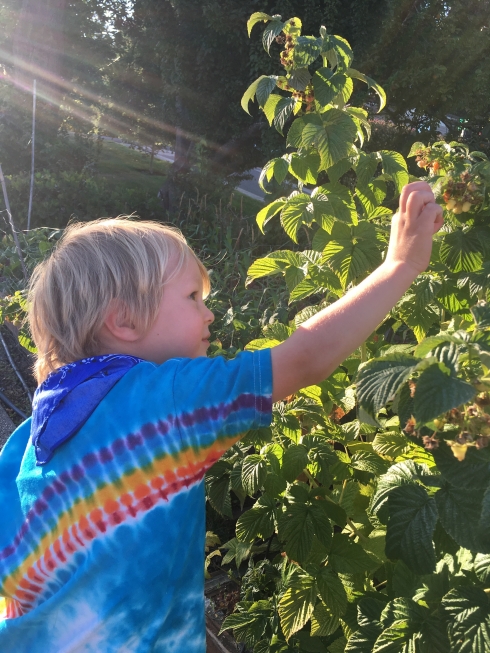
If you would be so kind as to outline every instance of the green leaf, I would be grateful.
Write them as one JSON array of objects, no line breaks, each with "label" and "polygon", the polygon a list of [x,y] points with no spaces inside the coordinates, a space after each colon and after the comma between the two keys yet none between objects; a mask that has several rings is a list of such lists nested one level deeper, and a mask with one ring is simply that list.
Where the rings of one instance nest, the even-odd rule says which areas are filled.
[{"label": "green leaf", "polygon": [[314,578],[305,574],[300,576],[295,576],[292,581],[290,586],[280,600],[278,608],[279,616],[282,630],[287,640],[295,633],[303,628],[303,627],[309,620],[313,612],[316,600],[316,587]]},{"label": "green leaf", "polygon": [[233,538],[233,539],[223,545],[224,546],[220,547],[228,551],[223,558],[222,564],[228,564],[234,560],[235,560],[237,569],[239,568],[244,559],[248,558],[250,554],[251,550],[251,544],[243,542],[238,542],[237,538]]},{"label": "green leaf", "polygon": [[439,253],[441,261],[453,272],[467,271],[468,272],[480,270],[483,260],[483,245],[479,234],[476,230],[472,229],[465,231],[458,229],[444,236]]},{"label": "green leaf", "polygon": [[261,77],[256,90],[256,98],[258,103],[261,108],[263,108],[269,97],[276,86],[277,82],[277,76],[271,75],[265,77]]},{"label": "green leaf", "polygon": [[298,232],[301,226],[310,224],[314,217],[314,205],[310,196],[305,193],[300,193],[287,200],[281,212],[281,224],[288,235],[296,244]]},{"label": "green leaf", "polygon": [[339,618],[331,613],[321,601],[316,604],[311,620],[311,635],[318,637],[325,637],[334,633],[338,628],[340,624]]},{"label": "green leaf", "polygon": [[393,459],[405,453],[409,448],[409,442],[404,434],[395,432],[387,432],[385,433],[377,433],[373,442],[373,448],[375,452],[382,456],[385,456]]},{"label": "green leaf", "polygon": [[412,157],[417,156],[420,150],[425,149],[425,144],[421,142],[415,142],[411,147],[408,157]]},{"label": "green leaf", "polygon": [[390,492],[388,502],[389,518],[386,539],[386,554],[389,558],[402,560],[414,572],[420,574],[432,573],[435,568],[436,559],[432,537],[437,520],[437,511],[435,500],[427,494],[425,489],[417,485],[405,485],[395,488]]},{"label": "green leaf", "polygon": [[348,226],[339,221],[334,224],[331,234],[333,239],[327,244],[323,253],[323,259],[326,260],[339,277],[344,290],[350,282],[359,276],[377,267],[381,261],[381,255],[377,246],[376,231],[374,225],[368,222],[362,221],[358,225]]},{"label": "green leaf", "polygon": [[482,497],[475,495],[474,491],[470,489],[457,488],[447,483],[436,492],[435,496],[440,522],[448,534],[461,546],[468,549],[485,553],[490,553],[490,542],[486,543],[480,529],[480,522],[482,515]]},{"label": "green leaf", "polygon": [[300,444],[299,445],[291,444],[284,453],[282,463],[281,473],[287,482],[293,482],[308,464],[309,462],[307,449],[304,445]]},{"label": "green leaf", "polygon": [[414,484],[423,476],[429,474],[429,468],[425,465],[421,465],[412,461],[404,461],[394,465],[389,469],[387,473],[380,477],[378,480],[376,491],[371,502],[371,511],[384,523],[386,523],[389,515],[387,510],[388,506],[388,499],[391,492],[397,487],[409,484]]},{"label": "green leaf", "polygon": [[361,151],[355,167],[357,178],[357,184],[362,188],[367,188],[369,183],[371,183],[379,163],[377,158],[374,153],[367,154]]},{"label": "green leaf", "polygon": [[303,67],[307,67],[317,59],[321,51],[321,40],[312,36],[302,36],[297,38],[293,53],[293,63],[295,68]]},{"label": "green leaf", "polygon": [[266,52],[269,53],[270,47],[275,38],[282,32],[284,27],[284,23],[279,19],[282,17],[278,16],[272,16],[271,21],[266,27],[263,33],[263,39],[262,37],[263,46]]},{"label": "green leaf", "polygon": [[449,410],[469,401],[475,396],[476,392],[473,386],[456,377],[452,377],[442,371],[439,363],[435,363],[423,371],[417,382],[414,400],[414,416],[418,422],[425,423],[439,416]]},{"label": "green leaf", "polygon": [[379,562],[372,556],[365,551],[360,544],[354,543],[347,534],[335,533],[333,537],[332,545],[328,559],[334,571],[341,574],[352,574],[374,570],[379,566]]},{"label": "green leaf", "polygon": [[347,608],[347,597],[344,586],[337,574],[327,567],[321,567],[316,577],[317,586],[320,596],[332,615],[339,617],[343,615]]},{"label": "green leaf", "polygon": [[286,122],[292,114],[293,110],[297,103],[297,99],[290,97],[288,98],[283,98],[279,101],[275,107],[274,116],[274,125],[279,133],[282,135],[283,133],[283,128]]},{"label": "green leaf", "polygon": [[490,581],[490,555],[478,553],[475,558],[474,565],[474,569],[477,576],[479,580],[488,585]]},{"label": "green leaf", "polygon": [[320,111],[325,109],[342,90],[346,84],[348,78],[342,73],[338,73],[332,74],[331,68],[323,67],[316,71],[313,77],[313,85],[315,97],[315,100],[318,104]]},{"label": "green leaf", "polygon": [[250,17],[247,22],[247,27],[248,35],[250,38],[251,31],[255,24],[259,22],[266,22],[272,20],[271,16],[263,12],[255,12]]},{"label": "green leaf", "polygon": [[490,648],[490,601],[488,595],[478,587],[461,587],[452,590],[442,599],[442,607],[448,623],[448,630],[452,653],[486,653]]},{"label": "green leaf", "polygon": [[432,452],[438,469],[442,475],[448,482],[457,487],[473,489],[475,490],[487,488],[490,482],[490,465],[488,453],[488,449],[479,451],[472,447],[468,449],[464,460],[460,461],[455,458],[448,446],[441,446],[436,450]]},{"label": "green leaf", "polygon": [[[330,231],[336,219],[347,223],[357,225],[358,224],[356,206],[351,192],[344,186],[339,183],[329,183],[318,187],[312,191],[312,198],[316,200],[314,204],[315,210],[315,215],[320,214],[322,217],[322,226]],[[333,218],[332,222],[323,220],[324,215]],[[332,169],[331,167],[328,171],[329,177]]]},{"label": "green leaf", "polygon": [[387,471],[387,463],[378,454],[373,451],[359,451],[354,453],[351,459],[351,466],[355,469],[377,475],[381,475]]},{"label": "green leaf", "polygon": [[264,80],[269,78],[263,75],[251,83],[243,95],[241,101],[241,105],[244,111],[251,115],[249,111],[249,102],[255,97],[259,84]]},{"label": "green leaf", "polygon": [[288,81],[289,86],[298,91],[304,91],[306,87],[307,87],[311,80],[311,76],[307,67],[303,68],[297,68],[292,71],[290,76],[287,81]]},{"label": "green leaf", "polygon": [[316,148],[321,156],[322,168],[327,169],[350,154],[353,142],[357,134],[357,127],[355,121],[346,113],[338,109],[330,108],[325,111],[322,115],[322,127],[315,123],[310,123],[305,126],[302,133],[302,143],[304,147],[308,147],[312,146]]},{"label": "green leaf", "polygon": [[401,354],[392,354],[379,359],[374,359],[370,361],[359,370],[357,381],[357,394],[360,405],[372,416],[376,416],[380,409],[386,405],[390,398],[394,397],[413,372],[418,362],[414,357]]},{"label": "green leaf", "polygon": [[[283,100],[291,100],[291,98],[284,98],[280,95],[273,93],[272,92],[268,99],[263,108],[263,110],[270,125],[272,125],[276,115],[277,111],[278,104]],[[282,106],[284,109],[284,102]]]},{"label": "green leaf", "polygon": [[244,459],[242,467],[242,484],[245,491],[251,496],[255,494],[259,488],[263,486],[267,473],[267,462],[260,454],[251,454]]},{"label": "green leaf", "polygon": [[490,328],[490,304],[484,302],[480,302],[474,306],[470,309],[472,314],[475,321],[476,327],[481,330]]},{"label": "green leaf", "polygon": [[286,202],[286,200],[282,198],[274,201],[259,211],[257,215],[256,220],[260,230],[264,233],[263,229],[266,223],[280,211]]},{"label": "green leaf", "polygon": [[206,479],[206,490],[208,498],[211,504],[216,511],[221,514],[228,517],[232,518],[230,491],[230,479],[229,474],[219,477],[212,477],[208,475]]},{"label": "green leaf", "polygon": [[274,531],[276,509],[274,500],[264,493],[251,509],[245,511],[238,520],[236,526],[236,534],[239,541],[253,542],[256,537],[260,537],[264,540],[270,537]]},{"label": "green leaf", "polygon": [[346,39],[337,35],[325,35],[322,45],[322,54],[328,58],[335,67],[336,65],[339,70],[346,71],[352,62],[354,56],[350,45]]},{"label": "green leaf", "polygon": [[347,69],[347,74],[351,77],[360,80],[364,82],[368,85],[368,89],[373,88],[378,95],[380,99],[380,106],[378,110],[378,113],[382,111],[386,104],[386,94],[383,88],[374,81],[374,80],[360,72],[352,68]]},{"label": "green leaf", "polygon": [[301,154],[293,153],[291,156],[291,160],[289,168],[290,172],[298,179],[308,184],[315,184],[317,177],[320,164],[320,157],[318,153],[314,152],[308,154]]},{"label": "green leaf", "polygon": [[295,119],[292,124],[288,132],[286,142],[286,147],[294,147],[298,148],[302,147],[303,140],[302,139],[302,133],[306,125],[311,124],[317,124],[318,126],[322,126],[321,117],[314,113],[310,113]]},{"label": "green leaf", "polygon": [[373,622],[363,628],[356,631],[350,636],[345,649],[345,653],[372,653],[375,643],[382,631],[381,625],[377,622]]},{"label": "green leaf", "polygon": [[406,162],[402,155],[397,152],[382,150],[380,153],[384,174],[390,175],[394,182],[398,193],[400,193],[403,186],[409,183],[409,176]]}]

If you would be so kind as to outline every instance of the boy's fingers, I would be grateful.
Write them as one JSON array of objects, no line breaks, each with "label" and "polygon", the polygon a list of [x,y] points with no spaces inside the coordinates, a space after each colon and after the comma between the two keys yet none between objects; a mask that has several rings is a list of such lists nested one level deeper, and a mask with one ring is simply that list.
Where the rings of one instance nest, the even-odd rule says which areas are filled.
[{"label": "boy's fingers", "polygon": [[401,192],[400,199],[400,211],[405,212],[407,207],[407,202],[409,197],[413,192],[417,191],[421,191],[432,192],[430,185],[426,182],[422,181],[413,182],[404,186]]},{"label": "boy's fingers", "polygon": [[406,211],[407,217],[413,221],[417,219],[427,204],[435,203],[433,194],[431,190],[421,190],[409,194],[406,204]]}]

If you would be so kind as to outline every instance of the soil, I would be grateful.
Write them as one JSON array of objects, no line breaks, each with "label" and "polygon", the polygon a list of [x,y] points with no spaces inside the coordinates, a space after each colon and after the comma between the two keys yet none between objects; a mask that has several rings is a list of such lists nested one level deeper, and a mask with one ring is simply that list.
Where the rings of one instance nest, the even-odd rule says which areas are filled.
[{"label": "soil", "polygon": [[[31,404],[28,396],[12,367],[1,343],[0,344],[0,391],[21,411],[27,416],[31,415]],[[34,356],[19,344],[17,337],[14,333],[15,327],[11,328],[5,324],[0,327],[0,331],[6,344],[12,359],[32,394],[33,394],[37,386],[36,382],[32,374],[32,369],[34,361]],[[2,406],[16,427],[24,421],[16,412],[0,400]],[[0,448],[3,444],[4,443],[0,443]]]}]

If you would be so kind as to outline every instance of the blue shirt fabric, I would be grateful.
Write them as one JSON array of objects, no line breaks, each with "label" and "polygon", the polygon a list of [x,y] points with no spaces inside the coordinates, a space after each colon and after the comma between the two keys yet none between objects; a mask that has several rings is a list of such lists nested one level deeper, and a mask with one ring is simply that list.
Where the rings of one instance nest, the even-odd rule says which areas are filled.
[{"label": "blue shirt fabric", "polygon": [[0,652],[5,653],[148,653],[205,653],[204,596],[205,472],[248,429],[269,425],[271,418],[272,374],[270,350],[242,353],[230,362],[221,358],[173,359],[160,366],[139,361],[113,386],[75,434],[49,453],[48,460],[39,465],[30,435],[31,420],[27,420],[14,432],[0,456],[0,596],[6,597],[7,615],[0,622]]}]

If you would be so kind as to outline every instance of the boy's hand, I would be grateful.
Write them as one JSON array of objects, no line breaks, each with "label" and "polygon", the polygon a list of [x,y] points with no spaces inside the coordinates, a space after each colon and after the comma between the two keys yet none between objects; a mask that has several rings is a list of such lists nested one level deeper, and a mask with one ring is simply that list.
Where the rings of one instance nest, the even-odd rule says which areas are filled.
[{"label": "boy's hand", "polygon": [[432,189],[425,181],[409,183],[401,191],[399,211],[393,218],[388,251],[386,257],[386,263],[404,264],[411,267],[416,274],[423,272],[429,265],[432,248],[432,236],[443,226],[443,211],[440,205],[436,204]]}]

